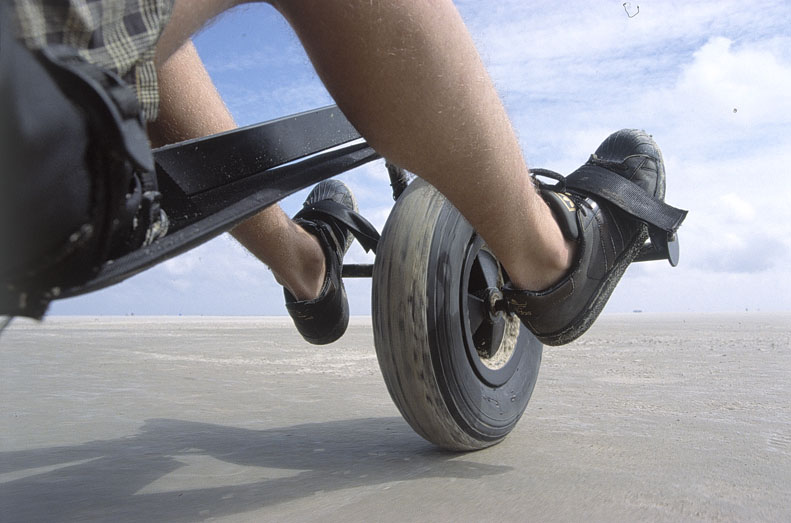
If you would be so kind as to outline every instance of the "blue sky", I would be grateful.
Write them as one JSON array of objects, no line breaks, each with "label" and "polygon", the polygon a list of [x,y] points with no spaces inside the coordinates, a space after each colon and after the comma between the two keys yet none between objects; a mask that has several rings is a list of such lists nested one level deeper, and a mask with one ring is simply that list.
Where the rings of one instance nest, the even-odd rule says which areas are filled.
[{"label": "blue sky", "polygon": [[[648,1],[624,5],[619,1],[539,2],[470,0],[456,2],[504,101],[530,165],[567,173],[579,166],[610,132],[627,126],[649,130],[663,150],[668,174],[667,202],[691,211],[681,231],[681,265],[674,269],[662,261],[631,266],[605,312],[791,310],[791,208],[786,201],[791,193],[791,88],[791,4],[787,0],[758,2],[707,0],[694,2]],[[268,5],[253,5],[223,15],[195,38],[196,45],[221,94],[240,126],[333,103],[286,22]],[[285,315],[281,291],[268,270],[226,235],[110,289],[53,304],[51,314],[128,314]],[[356,193],[362,212],[381,230],[392,204],[384,166],[376,162],[343,176]],[[370,314],[370,281],[350,279],[347,283],[352,314]],[[354,263],[372,260],[356,245],[346,259]],[[302,192],[282,204],[291,215],[305,198]]]}]

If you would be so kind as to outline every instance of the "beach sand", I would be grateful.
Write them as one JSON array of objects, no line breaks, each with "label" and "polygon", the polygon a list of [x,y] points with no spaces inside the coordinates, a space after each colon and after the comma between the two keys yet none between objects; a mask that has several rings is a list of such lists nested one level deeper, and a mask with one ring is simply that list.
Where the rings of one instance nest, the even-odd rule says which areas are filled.
[{"label": "beach sand", "polygon": [[747,313],[736,314],[604,315],[584,338],[564,347],[546,348],[536,390],[519,425],[503,443],[476,453],[457,454],[440,451],[417,436],[400,417],[383,384],[373,347],[370,318],[354,318],[347,334],[333,346],[315,347],[303,342],[287,318],[132,317],[116,318],[50,318],[41,323],[16,319],[0,337],[0,521],[44,521],[570,521],[791,521],[791,314]]}]

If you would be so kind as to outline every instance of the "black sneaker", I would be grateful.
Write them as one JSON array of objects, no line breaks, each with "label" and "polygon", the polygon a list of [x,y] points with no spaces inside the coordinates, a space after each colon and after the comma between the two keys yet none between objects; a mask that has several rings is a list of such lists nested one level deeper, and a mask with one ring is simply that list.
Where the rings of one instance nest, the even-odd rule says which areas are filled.
[{"label": "black sneaker", "polygon": [[284,287],[286,307],[302,337],[310,343],[320,345],[334,342],[344,334],[349,322],[349,310],[348,301],[342,278],[343,257],[356,236],[360,237],[358,228],[362,227],[365,231],[364,235],[370,236],[375,235],[372,246],[363,242],[364,247],[374,249],[378,235],[373,227],[357,213],[358,208],[352,192],[343,182],[336,180],[326,180],[315,186],[303,204],[303,208],[294,216],[294,221],[311,234],[317,237],[326,257],[326,275],[319,297],[313,300],[299,301]]},{"label": "black sneaker", "polygon": [[[629,264],[639,255],[649,236],[649,223],[654,238],[658,230],[672,236],[687,213],[661,203],[665,194],[665,172],[661,152],[651,137],[642,130],[622,130],[608,137],[585,164],[566,178],[556,175],[560,182],[557,186],[542,185],[540,191],[555,215],[566,239],[577,242],[577,256],[567,276],[551,288],[538,292],[519,290],[506,283],[503,292],[509,310],[516,313],[527,327],[546,345],[561,345],[572,341],[584,333],[597,318]],[[548,170],[537,173],[547,175]]]}]

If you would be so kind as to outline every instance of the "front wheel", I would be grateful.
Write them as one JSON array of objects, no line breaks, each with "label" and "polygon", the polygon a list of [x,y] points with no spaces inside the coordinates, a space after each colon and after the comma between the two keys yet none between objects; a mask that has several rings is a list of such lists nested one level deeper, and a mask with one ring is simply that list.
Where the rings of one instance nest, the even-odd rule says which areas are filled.
[{"label": "front wheel", "polygon": [[515,316],[495,311],[493,306],[503,282],[503,274],[499,264],[482,240],[455,208],[431,184],[419,179],[410,185],[397,201],[382,233],[373,273],[373,326],[377,357],[390,395],[406,420],[419,435],[442,447],[454,450],[476,450],[498,443],[513,429],[526,407],[536,382],[543,347]]}]

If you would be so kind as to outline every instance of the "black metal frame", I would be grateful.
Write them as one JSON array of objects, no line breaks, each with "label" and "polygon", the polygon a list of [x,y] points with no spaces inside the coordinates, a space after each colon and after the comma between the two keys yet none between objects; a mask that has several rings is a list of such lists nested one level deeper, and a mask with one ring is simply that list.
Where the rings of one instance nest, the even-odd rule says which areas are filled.
[{"label": "black metal frame", "polygon": [[[210,240],[267,207],[300,190],[374,160],[381,158],[364,140],[335,105],[318,109],[199,139],[191,140],[153,150],[158,183],[163,196],[162,206],[171,221],[168,234],[147,246],[104,264],[96,276],[84,285],[62,290],[58,298],[80,295],[110,286]],[[669,259],[674,266],[678,258],[677,236],[666,240],[654,238],[644,246],[636,261]],[[407,175],[403,169],[388,163],[387,167],[395,200],[407,186]],[[343,277],[372,277],[372,265],[344,265]]]},{"label": "black metal frame", "polygon": [[[96,276],[86,284],[62,291],[58,298],[69,297],[91,292],[110,286],[210,240],[267,207],[300,190],[374,160],[381,158],[361,137],[335,105],[211,136],[162,147],[154,151],[158,183],[163,196],[162,205],[170,220],[169,234],[147,246],[104,264]],[[371,265],[347,265],[344,269],[344,277],[371,277]],[[389,167],[395,198],[405,185],[404,172],[396,167]]]}]

